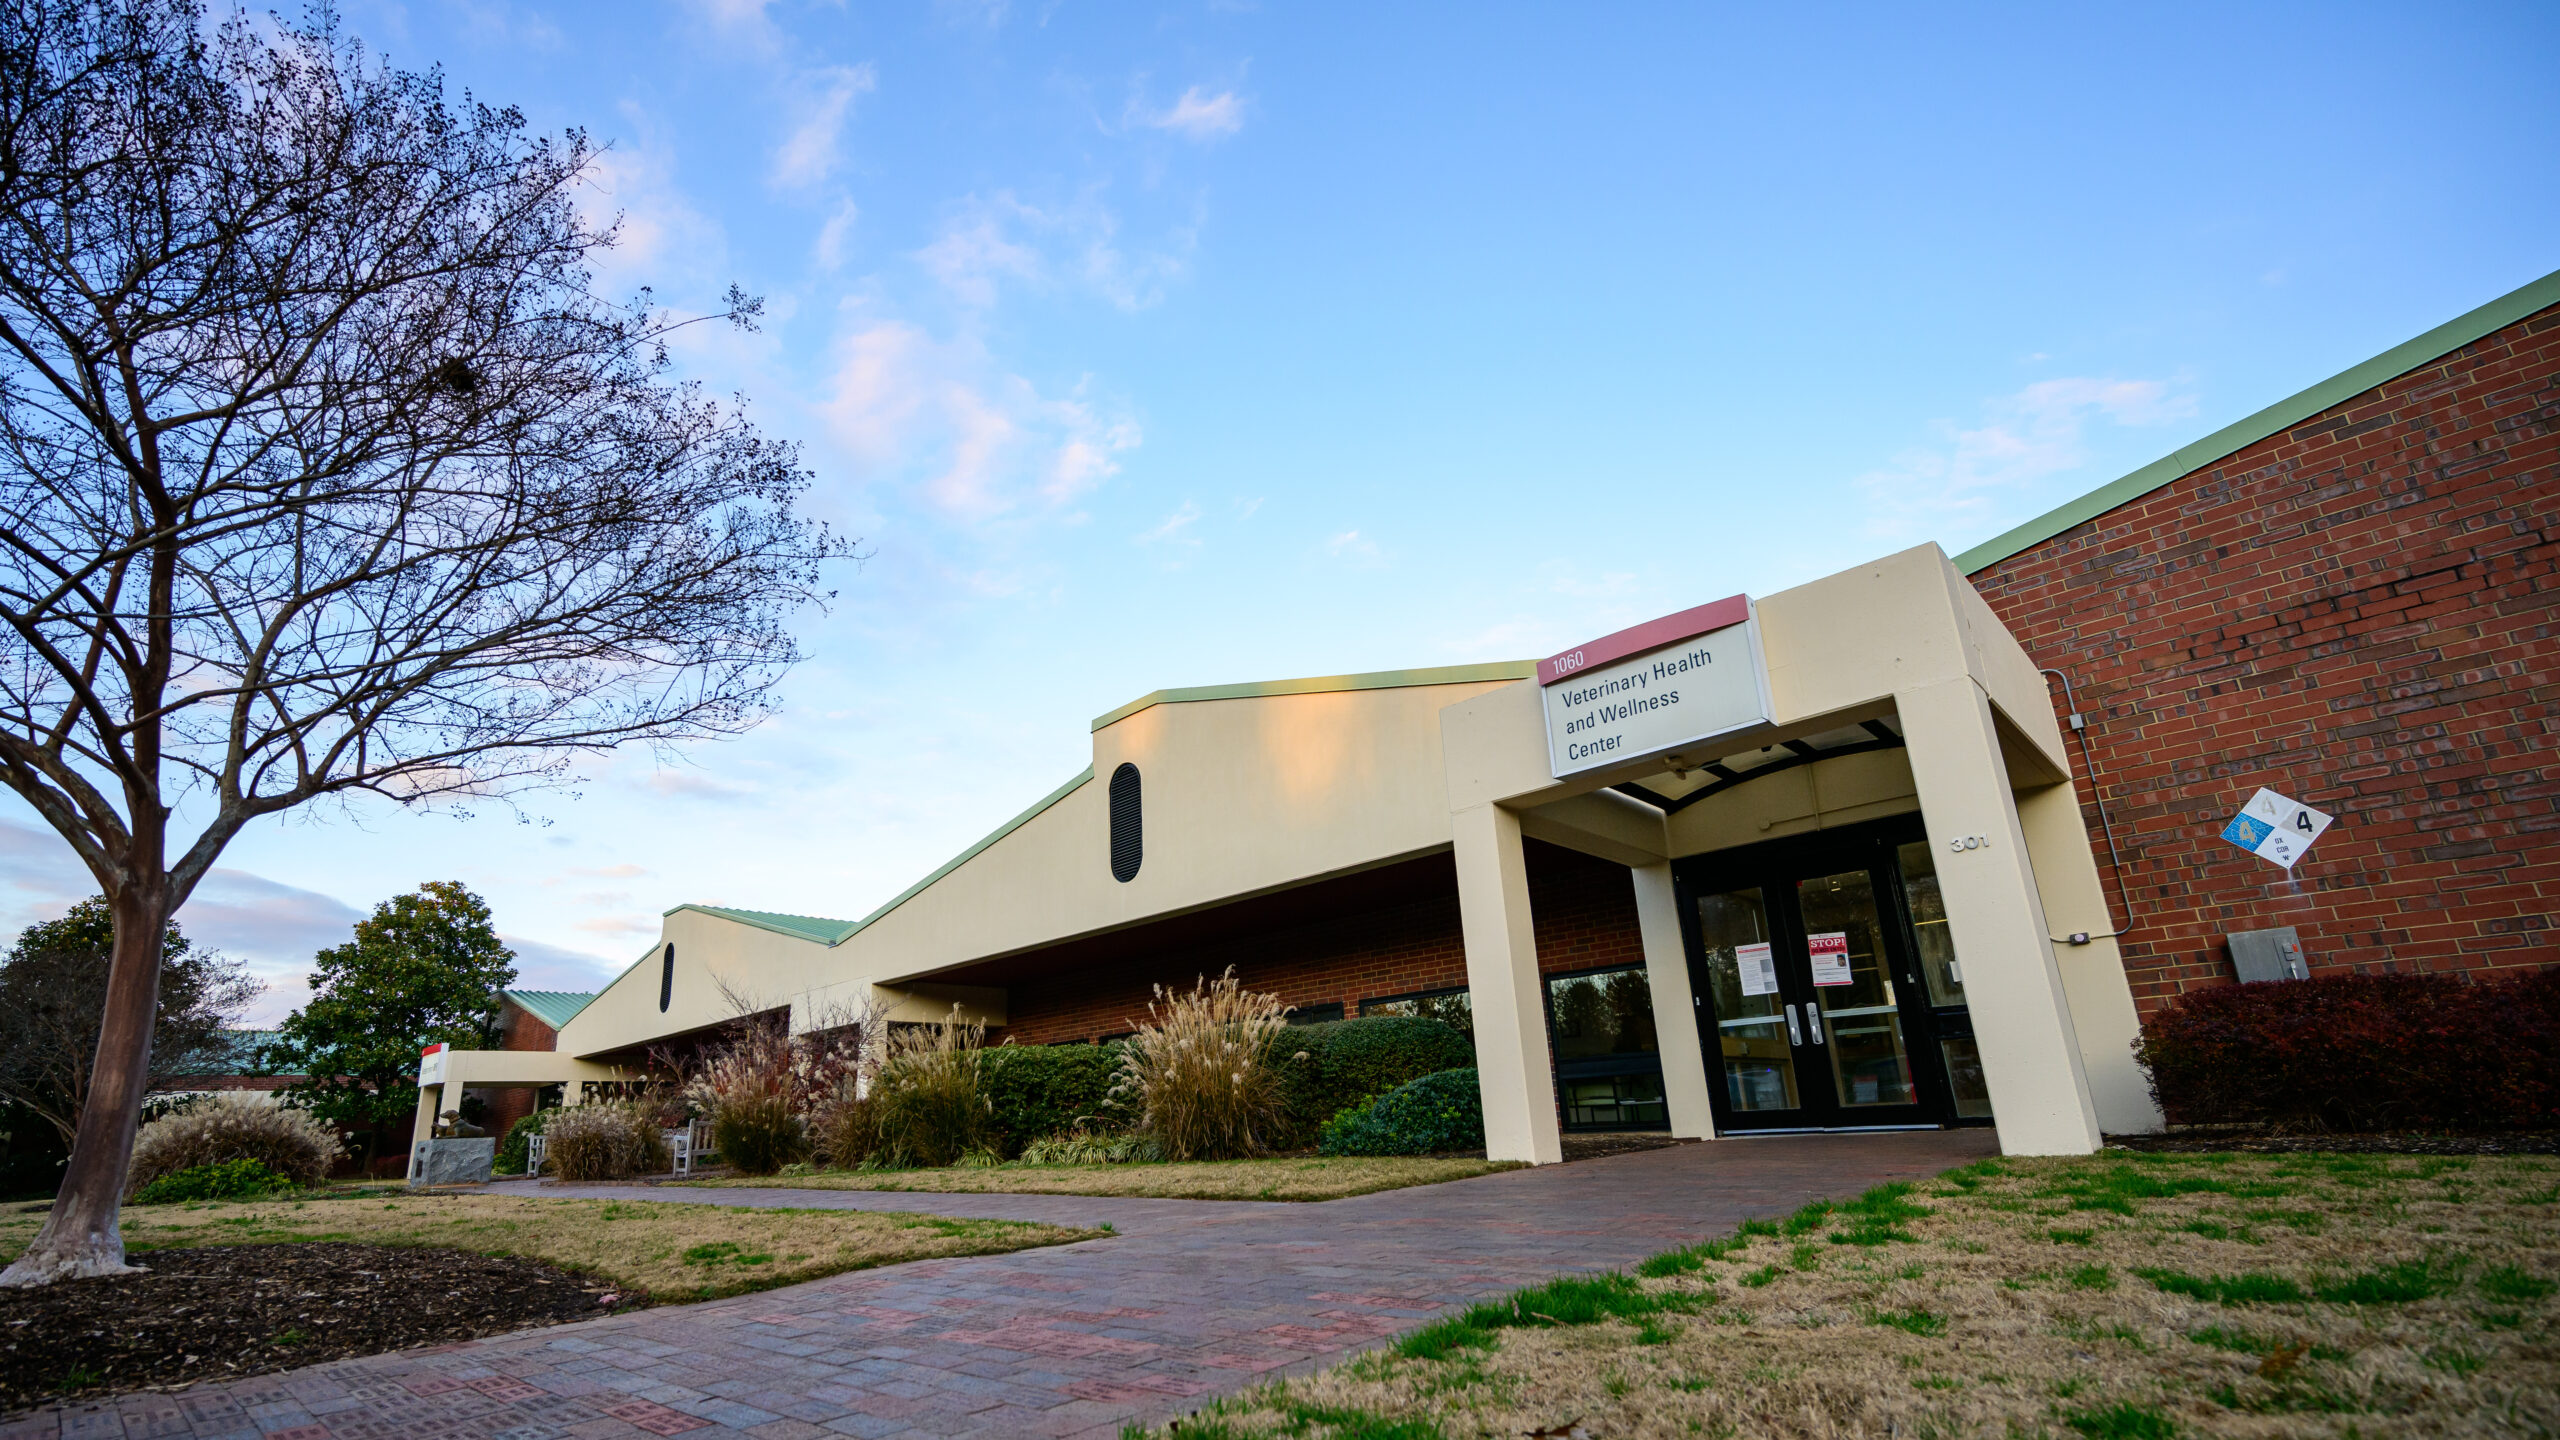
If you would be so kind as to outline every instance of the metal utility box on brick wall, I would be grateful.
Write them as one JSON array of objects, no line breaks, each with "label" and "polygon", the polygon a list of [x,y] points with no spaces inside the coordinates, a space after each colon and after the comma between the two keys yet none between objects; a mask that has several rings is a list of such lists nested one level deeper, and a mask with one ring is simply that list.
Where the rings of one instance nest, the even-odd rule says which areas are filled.
[{"label": "metal utility box on brick wall", "polygon": [[2297,927],[2283,926],[2250,931],[2231,932],[2226,937],[2238,980],[2242,983],[2250,983],[2310,978]]}]

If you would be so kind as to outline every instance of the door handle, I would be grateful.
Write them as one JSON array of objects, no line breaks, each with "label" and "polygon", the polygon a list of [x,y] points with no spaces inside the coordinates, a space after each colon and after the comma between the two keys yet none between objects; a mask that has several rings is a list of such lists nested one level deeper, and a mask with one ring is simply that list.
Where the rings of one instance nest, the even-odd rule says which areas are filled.
[{"label": "door handle", "polygon": [[1825,1043],[1819,1019],[1818,1006],[1808,1003],[1805,1007],[1805,1019],[1812,1043],[1820,1046]]},{"label": "door handle", "polygon": [[1801,1045],[1803,1041],[1797,1015],[1797,1007],[1793,1004],[1788,1004],[1784,1007],[1791,1045]]}]

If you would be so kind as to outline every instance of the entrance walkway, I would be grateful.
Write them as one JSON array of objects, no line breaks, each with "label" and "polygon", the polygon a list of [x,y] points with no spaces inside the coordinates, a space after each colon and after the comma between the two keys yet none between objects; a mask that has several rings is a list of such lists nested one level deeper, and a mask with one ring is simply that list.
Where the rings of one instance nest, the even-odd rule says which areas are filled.
[{"label": "entrance walkway", "polygon": [[699,1305],[667,1307],[477,1341],[37,1414],[0,1424],[0,1440],[621,1440],[699,1432],[694,1440],[825,1440],[832,1435],[1115,1436],[1123,1423],[1158,1421],[1274,1373],[1313,1369],[1422,1323],[1440,1310],[1567,1271],[1613,1267],[1815,1199],[1929,1174],[1994,1151],[1989,1130],[1749,1139],[1690,1145],[1316,1204],[823,1191],[552,1187],[538,1193],[708,1204],[813,1206],[1114,1225],[1116,1238],[1003,1255],[917,1262]]}]

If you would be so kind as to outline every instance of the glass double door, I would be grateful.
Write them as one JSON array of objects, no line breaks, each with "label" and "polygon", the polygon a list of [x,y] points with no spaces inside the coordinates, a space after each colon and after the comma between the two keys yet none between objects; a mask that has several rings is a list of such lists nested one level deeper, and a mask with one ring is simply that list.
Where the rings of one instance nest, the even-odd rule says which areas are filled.
[{"label": "glass double door", "polygon": [[1914,816],[1701,857],[1677,868],[1700,1029],[1718,1130],[1837,1128],[1958,1123],[1988,1119],[1990,1111],[1931,851]]}]

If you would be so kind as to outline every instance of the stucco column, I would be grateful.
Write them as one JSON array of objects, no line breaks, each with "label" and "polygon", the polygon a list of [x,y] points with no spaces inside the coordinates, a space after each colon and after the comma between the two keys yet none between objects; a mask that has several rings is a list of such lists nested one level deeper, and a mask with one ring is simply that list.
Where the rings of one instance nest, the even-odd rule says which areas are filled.
[{"label": "stucco column", "polygon": [[405,1173],[410,1180],[417,1178],[417,1145],[433,1137],[445,1087],[441,1084],[421,1085],[418,1089],[418,1100],[409,1147],[408,1162]]},{"label": "stucco column", "polygon": [[1965,973],[1965,987],[2002,1149],[2007,1154],[2087,1154],[2103,1143],[2082,1055],[1989,701],[1972,678],[1959,678],[1895,695],[1929,843],[1937,848],[1938,872],[1953,941]]},{"label": "stucco column", "polygon": [[1666,862],[1631,868],[1634,896],[1654,1013],[1671,1131],[1676,1137],[1713,1139],[1715,1135],[1699,1027],[1700,1006],[1693,990],[1670,865]]},{"label": "stucco column", "polygon": [[2123,1134],[2156,1132],[2164,1121],[2131,1047],[2139,1032],[2139,1016],[2123,963],[2094,852],[2073,784],[2049,786],[2017,796],[2017,809],[2053,937],[2084,931],[2093,937],[2088,945],[2059,944],[2054,951],[2079,1043],[2098,1121],[2104,1132]]},{"label": "stucco column", "polygon": [[1516,815],[1491,803],[1454,812],[1452,816],[1454,858],[1489,1159],[1560,1163],[1560,1136],[1520,825]]}]

